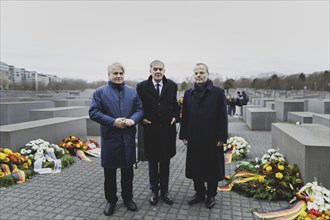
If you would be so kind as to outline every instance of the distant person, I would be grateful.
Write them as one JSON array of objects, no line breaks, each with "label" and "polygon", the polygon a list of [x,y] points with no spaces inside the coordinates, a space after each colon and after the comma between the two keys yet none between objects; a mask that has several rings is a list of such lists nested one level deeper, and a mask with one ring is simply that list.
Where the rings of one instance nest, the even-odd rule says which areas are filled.
[{"label": "distant person", "polygon": [[[186,177],[193,180],[196,193],[187,203],[191,205],[202,201],[206,199],[205,204],[207,208],[212,208],[215,204],[215,197],[217,193],[218,182],[224,179],[225,174],[224,151],[223,147],[228,137],[228,130],[227,107],[225,94],[223,89],[218,87],[214,86],[212,81],[208,79],[209,74],[208,67],[202,63],[198,63],[194,68],[194,76],[195,82],[192,88],[184,92],[183,107],[180,133],[179,137],[187,147],[186,166]],[[207,184],[207,189],[205,186],[205,181]]]},{"label": "distant person", "polygon": [[121,195],[128,210],[133,211],[137,210],[136,204],[133,200],[133,165],[136,161],[136,152],[135,139],[136,129],[135,125],[141,121],[143,114],[143,109],[141,101],[135,89],[124,84],[125,69],[123,65],[119,63],[113,63],[108,68],[108,75],[109,79],[108,84],[96,89],[93,95],[89,111],[89,115],[91,119],[99,123],[101,127],[101,163],[104,170],[104,175],[105,179],[104,184],[105,197],[107,201],[106,206],[103,213],[108,216],[113,214],[118,198],[116,194],[117,192],[116,172],[117,168],[121,168],[121,186],[122,190]]},{"label": "distant person", "polygon": [[240,107],[240,116],[242,116],[242,108],[244,107],[242,107],[244,104],[244,99],[241,93],[240,92],[240,91],[237,92],[236,105]]},{"label": "distant person", "polygon": [[235,115],[236,111],[236,104],[235,100],[233,96],[229,96],[227,101],[228,111],[228,115],[233,116]]},{"label": "distant person", "polygon": [[176,122],[179,122],[180,118],[180,108],[176,97],[178,88],[176,83],[165,77],[165,67],[163,61],[155,60],[150,63],[150,75],[148,79],[139,83],[137,86],[137,91],[142,101],[144,109],[144,113],[142,122],[144,134],[144,145],[145,155],[148,161],[149,171],[149,178],[151,193],[149,200],[150,205],[154,205],[158,204],[159,192],[164,202],[168,204],[173,204],[173,200],[169,194],[169,185],[170,160],[176,153]]},{"label": "distant person", "polygon": [[247,94],[246,95],[245,91],[242,91],[243,101],[243,105],[247,105],[248,101],[249,103],[249,98]]}]

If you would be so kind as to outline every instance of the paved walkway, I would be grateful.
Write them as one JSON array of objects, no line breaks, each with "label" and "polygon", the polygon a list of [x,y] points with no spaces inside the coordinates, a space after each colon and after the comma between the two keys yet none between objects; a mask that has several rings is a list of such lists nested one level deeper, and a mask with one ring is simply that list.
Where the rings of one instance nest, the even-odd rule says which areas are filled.
[{"label": "paved walkway", "polygon": [[[191,206],[187,204],[188,199],[194,194],[193,182],[185,177],[185,146],[178,140],[176,156],[171,160],[170,181],[170,193],[174,200],[174,205],[169,205],[161,201],[155,206],[149,205],[148,199],[150,193],[148,179],[148,169],[147,162],[139,162],[134,177],[134,198],[139,209],[135,212],[129,212],[119,198],[114,214],[109,217],[102,215],[105,204],[103,189],[103,170],[100,165],[100,158],[92,158],[91,164],[75,158],[76,162],[69,168],[64,169],[60,174],[48,175],[36,175],[26,183],[0,189],[0,219],[89,219],[211,219],[255,219],[250,209],[257,209],[261,211],[274,210],[288,206],[287,201],[271,202],[244,197],[234,192],[219,192],[216,198],[216,206],[212,209],[207,209],[203,203],[197,204]],[[231,136],[242,136],[251,144],[252,150],[247,159],[253,159],[257,156],[261,157],[271,146],[271,133],[262,131],[250,131],[246,125],[240,119],[229,117],[229,132]],[[226,165],[226,176],[234,173],[236,162]],[[120,181],[118,176],[118,195],[120,195]],[[224,180],[219,185],[227,185]]]}]

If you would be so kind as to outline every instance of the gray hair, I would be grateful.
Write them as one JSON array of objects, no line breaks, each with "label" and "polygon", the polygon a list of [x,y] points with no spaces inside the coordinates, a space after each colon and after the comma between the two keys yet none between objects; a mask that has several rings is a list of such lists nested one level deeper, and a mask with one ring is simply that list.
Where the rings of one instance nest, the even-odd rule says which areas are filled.
[{"label": "gray hair", "polygon": [[151,62],[150,65],[150,69],[151,67],[152,69],[153,65],[157,64],[161,64],[163,67],[164,69],[165,67],[165,66],[163,62],[159,60],[155,60]]},{"label": "gray hair", "polygon": [[208,74],[209,74],[208,66],[206,64],[202,63],[197,63],[196,66],[203,65],[205,68]]},{"label": "gray hair", "polygon": [[111,73],[113,68],[116,67],[121,68],[124,73],[125,73],[125,67],[123,66],[124,65],[118,62],[114,62],[116,63],[112,63],[112,64],[108,66],[107,71],[108,69],[108,74],[110,74]]}]

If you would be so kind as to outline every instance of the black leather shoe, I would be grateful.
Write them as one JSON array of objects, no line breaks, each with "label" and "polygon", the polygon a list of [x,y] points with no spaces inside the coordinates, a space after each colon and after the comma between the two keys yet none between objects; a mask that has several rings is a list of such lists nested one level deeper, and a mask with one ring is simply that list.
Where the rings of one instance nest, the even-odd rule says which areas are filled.
[{"label": "black leather shoe", "polygon": [[137,206],[135,202],[132,200],[128,200],[130,201],[124,201],[124,205],[126,205],[127,209],[131,211],[136,211],[137,210]]},{"label": "black leather shoe", "polygon": [[173,200],[168,193],[168,192],[165,193],[161,195],[161,196],[164,202],[170,205],[173,204]]},{"label": "black leather shoe", "polygon": [[149,203],[154,206],[155,205],[158,203],[158,193],[152,192],[149,199]]},{"label": "black leather shoe", "polygon": [[110,204],[109,201],[106,205],[105,209],[104,210],[104,214],[107,216],[109,216],[113,214],[114,212],[115,204]]},{"label": "black leather shoe", "polygon": [[205,199],[205,195],[204,194],[200,194],[196,193],[188,202],[189,205],[195,204],[200,202],[204,200]]},{"label": "black leather shoe", "polygon": [[210,196],[208,196],[205,203],[206,207],[210,209],[215,205],[215,198],[212,196],[208,197]]}]

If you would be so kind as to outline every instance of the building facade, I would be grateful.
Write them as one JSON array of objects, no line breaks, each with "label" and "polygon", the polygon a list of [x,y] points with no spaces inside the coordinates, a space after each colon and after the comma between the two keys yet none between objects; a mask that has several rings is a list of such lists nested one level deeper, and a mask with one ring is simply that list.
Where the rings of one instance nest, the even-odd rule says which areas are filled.
[{"label": "building facade", "polygon": [[6,64],[6,63],[0,61],[0,90],[19,89],[37,90],[42,89],[47,89],[52,83],[56,83],[61,82],[61,79],[54,75],[39,73],[35,71],[29,71],[22,68],[16,68],[15,66]]}]

